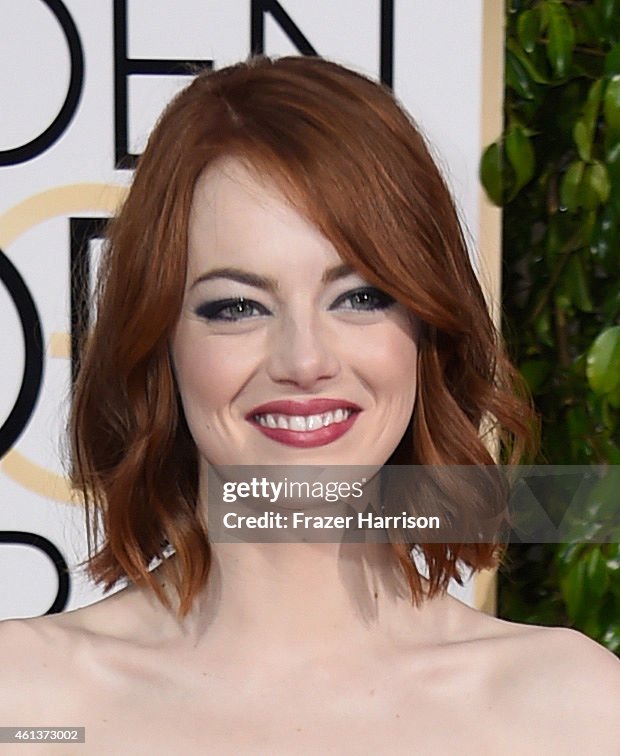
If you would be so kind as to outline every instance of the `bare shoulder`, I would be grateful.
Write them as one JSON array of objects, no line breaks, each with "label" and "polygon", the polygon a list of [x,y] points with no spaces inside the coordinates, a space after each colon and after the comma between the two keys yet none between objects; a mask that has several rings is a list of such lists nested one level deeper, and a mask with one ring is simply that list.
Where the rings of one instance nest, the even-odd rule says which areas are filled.
[{"label": "bare shoulder", "polygon": [[458,688],[467,692],[465,698],[475,703],[479,714],[478,722],[492,738],[512,743],[503,752],[516,754],[533,753],[563,754],[582,753],[619,756],[620,746],[620,661],[605,648],[577,631],[559,627],[545,627],[511,622],[484,614],[464,605],[451,602],[441,624],[447,630],[442,655],[437,657],[447,669],[456,671]]},{"label": "bare shoulder", "polygon": [[551,747],[551,752],[609,754],[620,754],[620,661],[607,649],[575,630],[524,625],[496,620],[498,631],[497,651],[500,663],[493,687],[493,693],[497,705],[505,704],[504,711],[511,711],[516,737],[531,738],[534,749],[544,743]]},{"label": "bare shoulder", "polygon": [[62,679],[62,663],[69,650],[69,645],[63,633],[58,632],[57,623],[50,617],[45,618],[10,620],[0,622],[0,667],[2,671],[3,684],[0,688],[0,721],[7,722],[31,721],[29,715],[32,711],[46,711],[53,691],[58,689]]},{"label": "bare shoulder", "polygon": [[[620,694],[620,660],[604,647],[578,631],[563,627],[547,627],[522,624],[496,620],[502,626],[503,632],[500,637],[505,638],[515,653],[512,665],[522,669],[525,680],[535,676],[540,682],[554,688],[561,688],[567,698],[578,693],[583,694],[594,686],[599,695],[604,692]],[[561,684],[568,681],[572,682],[570,686],[562,688]]]},{"label": "bare shoulder", "polygon": [[[563,699],[568,706],[581,706],[590,719],[598,714],[603,716],[607,713],[612,716],[617,728],[620,710],[620,660],[604,647],[577,631],[566,628],[554,628],[548,630],[543,644],[541,635],[541,661],[548,659],[549,668],[559,684],[563,684],[564,688]],[[620,732],[616,728],[616,736]]]},{"label": "bare shoulder", "polygon": [[43,719],[66,706],[70,709],[80,698],[80,686],[86,681],[94,659],[119,639],[119,630],[127,613],[122,606],[128,602],[112,597],[90,606],[62,614],[23,619],[0,621],[0,666],[3,684],[0,688],[0,722],[31,720],[33,712],[40,712]]},{"label": "bare shoulder", "polygon": [[[63,650],[63,636],[56,616],[48,616],[26,619],[13,619],[0,622],[0,662],[3,672],[3,677],[13,674],[15,678],[23,679],[24,672],[43,669],[54,659],[50,658],[50,651],[57,650],[59,656]],[[19,681],[14,678],[13,682]]]}]

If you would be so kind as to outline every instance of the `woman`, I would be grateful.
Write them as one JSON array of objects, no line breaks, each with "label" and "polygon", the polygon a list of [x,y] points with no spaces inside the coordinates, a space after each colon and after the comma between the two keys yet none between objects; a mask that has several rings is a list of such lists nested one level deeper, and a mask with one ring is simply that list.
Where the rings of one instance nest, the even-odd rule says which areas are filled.
[{"label": "woman", "polygon": [[[236,465],[493,465],[488,438],[500,439],[505,460],[517,461],[530,432],[529,409],[514,393],[514,375],[494,334],[449,195],[418,131],[385,88],[333,63],[314,58],[257,59],[199,77],[169,105],[148,143],[126,203],[111,228],[100,290],[97,322],[86,349],[73,405],[74,480],[88,502],[92,537],[100,536],[89,570],[108,588],[127,577],[130,587],[91,607],[54,617],[3,623],[1,650],[5,692],[0,694],[1,724],[84,725],[88,754],[129,753],[509,753],[617,753],[618,664],[612,655],[574,631],[515,625],[474,611],[445,594],[449,579],[497,564],[497,543],[420,544],[429,573],[423,578],[410,554],[414,543],[214,543],[206,533],[208,469]],[[451,503],[466,512],[470,498]]]}]

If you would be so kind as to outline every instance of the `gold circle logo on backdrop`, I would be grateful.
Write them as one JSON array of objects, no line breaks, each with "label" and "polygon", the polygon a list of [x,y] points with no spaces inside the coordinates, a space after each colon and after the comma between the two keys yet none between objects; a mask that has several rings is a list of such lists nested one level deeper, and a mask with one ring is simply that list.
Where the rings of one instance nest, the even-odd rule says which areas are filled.
[{"label": "gold circle logo on backdrop", "polygon": [[[58,216],[84,212],[114,213],[126,195],[127,189],[118,185],[99,183],[82,183],[55,187],[29,197],[0,215],[0,248],[6,249],[20,236],[34,226]],[[14,447],[4,457],[0,465],[4,473],[23,487],[43,497],[72,504],[75,500],[68,478],[57,474],[33,462]],[[53,333],[46,350],[51,357],[70,358],[70,338],[68,333]]]}]

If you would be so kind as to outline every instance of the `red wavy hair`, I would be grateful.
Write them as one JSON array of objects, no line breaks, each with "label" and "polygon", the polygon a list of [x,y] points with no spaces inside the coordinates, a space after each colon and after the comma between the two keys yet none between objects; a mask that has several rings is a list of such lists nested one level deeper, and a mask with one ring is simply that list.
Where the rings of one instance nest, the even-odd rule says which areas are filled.
[{"label": "red wavy hair", "polygon": [[[285,195],[335,246],[342,258],[371,282],[406,305],[420,320],[418,395],[412,419],[389,464],[489,465],[495,463],[480,432],[482,422],[501,440],[504,461],[517,462],[532,429],[532,411],[516,390],[517,378],[489,316],[481,288],[474,273],[451,197],[418,129],[387,88],[332,62],[311,57],[257,58],[213,72],[203,72],[171,102],[160,119],[139,162],[129,195],[110,227],[99,286],[97,322],[86,343],[75,392],[71,428],[74,485],[85,495],[91,549],[90,574],[107,589],[123,578],[150,586],[165,605],[168,601],[147,566],[169,540],[177,555],[166,563],[184,616],[207,579],[210,563],[209,539],[196,514],[198,479],[197,455],[178,398],[167,346],[182,306],[186,268],[188,219],[195,185],[200,174],[219,156],[236,156],[277,183]],[[498,544],[420,544],[429,568],[429,596],[445,590],[451,578],[460,579],[459,562],[477,571],[496,564]],[[414,602],[424,596],[420,576],[411,557],[412,544],[392,544],[411,587]]]}]

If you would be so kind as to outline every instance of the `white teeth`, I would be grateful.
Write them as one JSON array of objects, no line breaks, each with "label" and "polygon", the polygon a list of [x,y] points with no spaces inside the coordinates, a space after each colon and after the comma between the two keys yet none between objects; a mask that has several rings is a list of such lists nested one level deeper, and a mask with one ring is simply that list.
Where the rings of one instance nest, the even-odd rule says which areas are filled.
[{"label": "white teeth", "polygon": [[311,415],[306,420],[306,426],[307,430],[314,430],[318,428],[322,427],[323,423],[322,415]]},{"label": "white teeth", "polygon": [[293,416],[288,419],[289,430],[298,431],[304,431],[307,429],[306,422],[306,418],[302,416]]},{"label": "white teeth", "polygon": [[255,420],[263,427],[276,428],[297,431],[311,431],[337,423],[343,422],[352,414],[352,410],[338,408],[334,412],[330,411],[325,413],[306,416],[296,416],[267,414],[255,416]]}]

